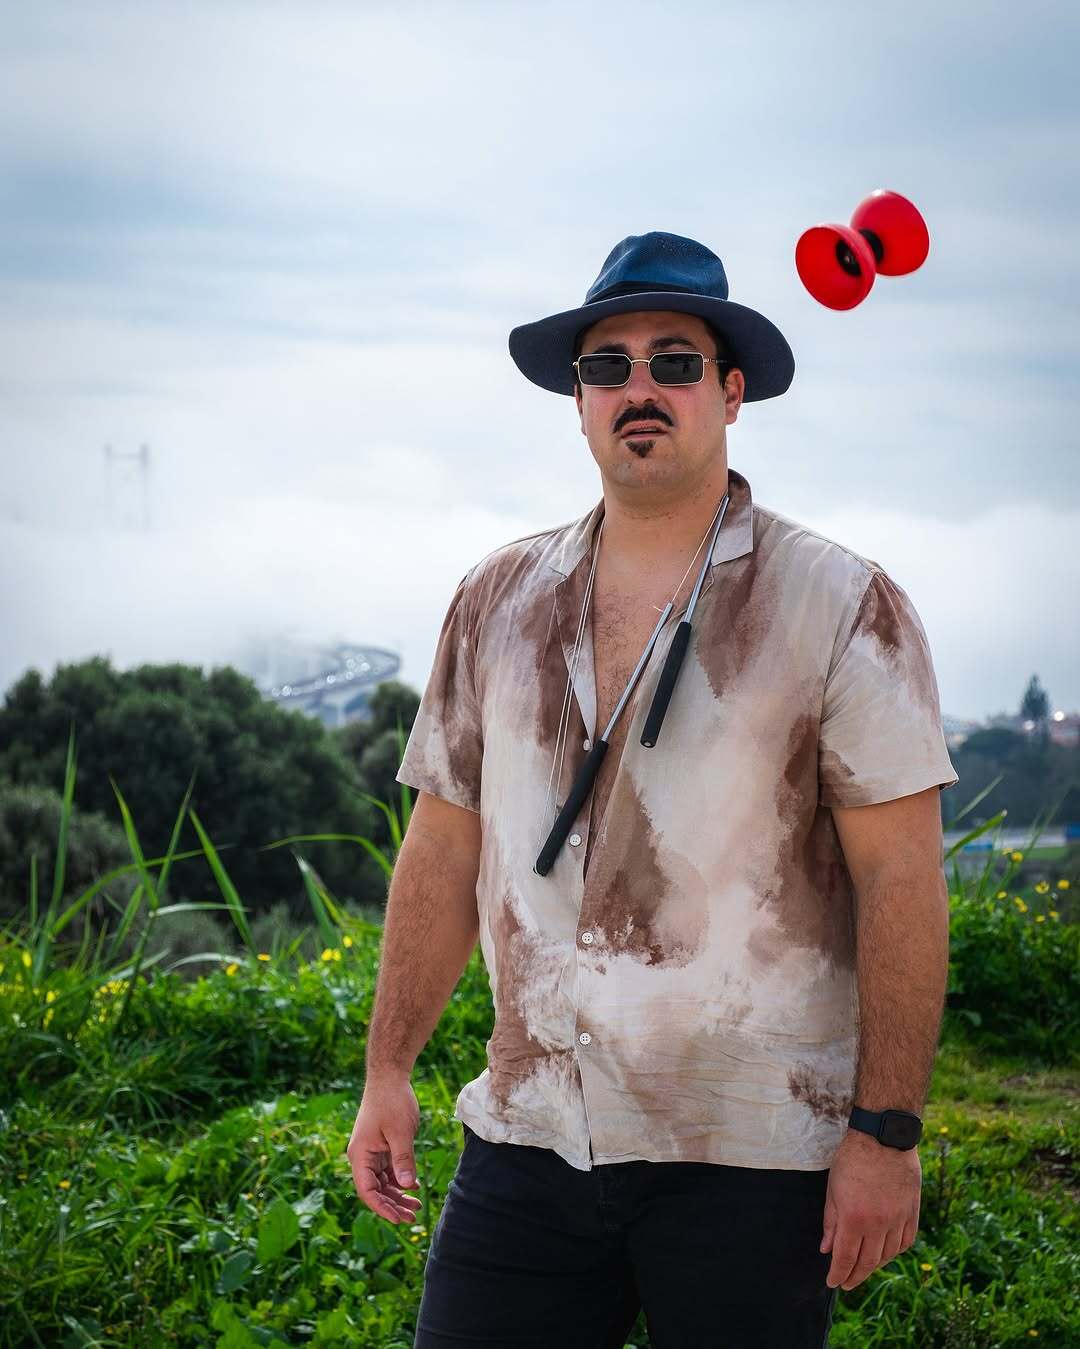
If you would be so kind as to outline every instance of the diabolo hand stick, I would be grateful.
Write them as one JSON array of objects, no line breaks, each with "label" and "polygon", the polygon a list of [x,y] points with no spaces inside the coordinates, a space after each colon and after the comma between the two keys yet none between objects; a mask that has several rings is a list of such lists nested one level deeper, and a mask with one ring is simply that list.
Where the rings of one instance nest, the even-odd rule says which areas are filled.
[{"label": "diabolo hand stick", "polygon": [[929,233],[924,219],[912,202],[898,193],[878,188],[858,204],[849,224],[821,224],[804,231],[797,243],[794,256],[798,274],[811,295],[825,306],[838,310],[851,309],[868,296],[876,274],[905,275],[921,266],[929,252]]}]

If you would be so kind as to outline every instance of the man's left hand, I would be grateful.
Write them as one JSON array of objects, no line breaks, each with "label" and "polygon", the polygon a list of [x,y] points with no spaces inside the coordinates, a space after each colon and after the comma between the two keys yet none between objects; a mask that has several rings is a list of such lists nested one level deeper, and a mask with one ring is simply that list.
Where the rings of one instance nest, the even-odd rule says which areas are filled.
[{"label": "man's left hand", "polygon": [[838,1148],[830,1169],[824,1213],[824,1234],[820,1249],[824,1254],[832,1249],[832,1260],[826,1281],[829,1287],[854,1288],[879,1267],[913,1244],[918,1227],[921,1192],[921,1164],[917,1148],[902,1150],[883,1145],[869,1134],[849,1128]]}]

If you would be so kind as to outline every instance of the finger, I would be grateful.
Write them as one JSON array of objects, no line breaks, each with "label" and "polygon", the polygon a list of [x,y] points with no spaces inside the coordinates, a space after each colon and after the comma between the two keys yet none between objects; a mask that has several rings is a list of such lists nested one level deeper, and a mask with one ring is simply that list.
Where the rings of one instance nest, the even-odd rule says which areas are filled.
[{"label": "finger", "polygon": [[365,1205],[374,1212],[397,1222],[401,1215],[399,1206],[395,1204],[391,1196],[385,1193],[382,1180],[370,1168],[361,1166],[354,1169],[354,1183],[358,1196]]},{"label": "finger", "polygon": [[917,1221],[913,1218],[909,1218],[904,1225],[903,1230],[900,1251],[906,1251],[913,1245],[917,1231]]},{"label": "finger", "polygon": [[360,1197],[370,1210],[376,1214],[396,1223],[400,1221],[403,1216],[398,1207],[388,1198],[376,1191],[367,1194],[361,1193]]},{"label": "finger", "polygon": [[400,1147],[394,1152],[393,1161],[393,1176],[397,1184],[403,1188],[409,1188],[415,1185],[415,1167],[411,1147]]},{"label": "finger", "polygon": [[879,1265],[886,1232],[870,1233],[864,1236],[857,1262],[848,1279],[842,1285],[845,1291],[852,1289],[865,1280]]},{"label": "finger", "polygon": [[903,1225],[899,1225],[890,1229],[883,1246],[879,1264],[884,1265],[890,1262],[901,1250],[904,1231]]},{"label": "finger", "polygon": [[416,1217],[416,1211],[395,1203],[384,1198],[384,1204],[397,1222],[413,1222]]},{"label": "finger", "polygon": [[404,1213],[413,1216],[423,1205],[423,1201],[418,1197],[402,1193],[396,1189],[384,1190],[382,1192],[383,1198],[388,1200]]},{"label": "finger", "polygon": [[849,1276],[858,1259],[861,1247],[861,1237],[851,1235],[847,1227],[840,1224],[834,1237],[833,1256],[826,1282],[829,1287],[841,1286]]},{"label": "finger", "polygon": [[379,1177],[379,1189],[385,1195],[393,1198],[396,1202],[414,1204],[422,1202],[418,1196],[407,1191],[397,1184],[393,1172],[389,1171]]},{"label": "finger", "polygon": [[410,1160],[404,1160],[400,1156],[393,1165],[388,1157],[386,1163],[378,1168],[378,1174],[385,1187],[400,1191],[413,1187],[418,1181],[410,1170],[413,1165]]},{"label": "finger", "polygon": [[396,1203],[414,1211],[423,1207],[423,1199],[416,1194],[406,1194],[394,1184],[385,1184],[382,1188],[383,1194]]}]

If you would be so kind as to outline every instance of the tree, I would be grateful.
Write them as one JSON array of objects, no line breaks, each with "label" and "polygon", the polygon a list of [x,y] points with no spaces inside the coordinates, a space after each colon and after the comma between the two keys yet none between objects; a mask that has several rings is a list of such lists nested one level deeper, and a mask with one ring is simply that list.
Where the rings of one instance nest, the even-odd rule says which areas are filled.
[{"label": "tree", "polygon": [[[330,733],[315,719],[264,700],[252,679],[225,665],[205,674],[200,667],[180,664],[146,665],[124,672],[114,670],[107,658],[59,666],[50,682],[31,669],[10,689],[0,710],[0,776],[26,786],[62,787],[69,730],[74,723],[78,757],[76,805],[119,823],[119,807],[109,780],[111,774],[131,809],[146,857],[163,855],[190,776],[197,774],[190,803],[216,846],[230,844],[221,857],[245,904],[254,910],[285,896],[300,914],[307,906],[297,865],[288,847],[260,853],[261,846],[288,835],[339,832],[372,836],[377,812],[358,795],[358,777]],[[386,898],[385,878],[375,862],[356,844],[297,844],[336,895],[369,903]],[[220,892],[206,863],[194,858],[175,864],[169,888],[174,897],[221,900]],[[199,840],[189,820],[184,822],[178,849],[199,848]]]},{"label": "tree", "polygon": [[1037,674],[1033,674],[1024,693],[1020,709],[1020,717],[1025,720],[1032,720],[1037,727],[1044,728],[1049,714],[1049,700],[1046,692],[1041,685]]},{"label": "tree", "polygon": [[[1029,737],[1005,728],[983,728],[970,735],[959,748],[949,751],[960,783],[943,795],[952,798],[957,806],[974,796],[1000,776],[1001,780],[978,805],[978,817],[966,818],[961,823],[966,827],[978,818],[988,818],[1004,808],[1008,811],[1007,823],[1010,828],[1028,826],[1053,803],[1066,798],[1049,823],[1053,828],[1072,819],[1070,800],[1075,804],[1075,791],[1080,789],[1080,750]],[[947,828],[950,820],[950,803],[944,801]]]},{"label": "tree", "polygon": [[[39,915],[45,912],[51,897],[62,806],[61,793],[50,787],[20,786],[0,781],[0,921],[23,920],[31,883],[31,857],[35,854]],[[72,809],[68,824],[62,909],[104,874],[133,861],[121,826],[97,813]],[[70,924],[63,937],[76,943],[81,939],[86,918],[95,926],[103,915],[111,914],[106,898],[100,891]],[[111,897],[123,905],[128,899],[139,878],[128,873],[109,886]]]},{"label": "tree", "polygon": [[[401,760],[401,737],[407,741],[420,703],[419,695],[409,686],[397,680],[387,680],[378,685],[369,699],[371,714],[369,720],[351,722],[333,732],[342,750],[353,764],[368,793],[395,806],[400,812],[401,786],[395,779]],[[380,846],[390,846],[389,823],[379,811],[371,838]]]}]

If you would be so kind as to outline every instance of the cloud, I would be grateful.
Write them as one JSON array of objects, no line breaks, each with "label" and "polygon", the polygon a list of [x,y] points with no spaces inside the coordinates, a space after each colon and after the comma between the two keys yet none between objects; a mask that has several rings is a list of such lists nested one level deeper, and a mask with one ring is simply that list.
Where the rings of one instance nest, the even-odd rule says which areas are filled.
[{"label": "cloud", "polygon": [[[223,659],[239,623],[309,623],[403,650],[409,678],[422,683],[449,592],[469,563],[504,540],[584,514],[602,488],[571,403],[527,384],[507,355],[510,327],[578,304],[612,244],[627,234],[660,228],[702,239],[725,259],[733,299],[769,314],[790,339],[798,370],[787,396],[745,407],[729,437],[731,463],[751,477],[756,498],[806,522],[834,521],[839,539],[916,579],[949,711],[977,715],[1014,703],[1033,668],[1069,707],[1080,701],[1070,626],[1039,599],[1070,594],[1066,539],[1076,523],[1077,261],[1068,245],[1078,203],[1076,178],[1061,169],[1080,149],[1074,81],[1080,20],[1067,4],[1036,4],[1022,25],[1005,6],[916,4],[837,31],[850,12],[770,2],[737,11],[689,0],[679,32],[657,40],[655,6],[629,2],[618,23],[579,4],[99,4],[86,9],[44,2],[10,16],[0,87],[0,439],[9,470],[0,486],[0,559],[20,581],[0,600],[0,676],[109,648],[129,659]],[[912,277],[879,279],[864,305],[840,315],[815,304],[793,272],[794,241],[811,223],[847,219],[860,197],[879,185],[912,195],[931,225],[931,256]],[[129,451],[150,445],[150,538],[108,532],[107,521],[138,506],[139,483],[116,461],[108,484],[103,446]],[[1024,640],[1001,641],[1003,609]]]}]

